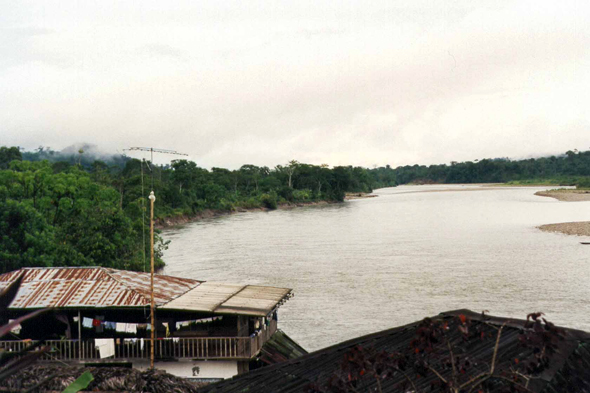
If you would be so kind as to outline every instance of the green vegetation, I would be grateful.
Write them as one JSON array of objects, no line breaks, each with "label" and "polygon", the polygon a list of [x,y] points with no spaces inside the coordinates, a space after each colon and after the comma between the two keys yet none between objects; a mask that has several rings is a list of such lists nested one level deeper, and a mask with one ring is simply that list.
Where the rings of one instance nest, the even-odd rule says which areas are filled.
[{"label": "green vegetation", "polygon": [[[188,160],[174,160],[170,166],[161,166],[119,155],[105,156],[89,145],[57,151],[41,147],[34,152],[21,152],[17,147],[0,147],[0,273],[24,266],[81,266],[96,265],[143,271],[149,256],[149,227],[147,217],[147,195],[152,188],[156,194],[155,215],[157,219],[179,216],[194,216],[205,210],[228,211],[252,208],[275,209],[282,204],[321,201],[343,201],[346,192],[370,192],[375,188],[411,183],[474,183],[507,182],[513,185],[539,184],[556,185],[573,185],[590,188],[590,152],[568,151],[564,156],[513,161],[506,159],[485,160],[444,165],[366,168],[347,166],[310,165],[293,161],[273,168],[245,165],[235,171],[221,168],[205,169]],[[163,266],[162,253],[168,245],[156,235],[156,266]]]},{"label": "green vegetation", "polygon": [[[146,196],[152,188],[156,192],[155,217],[160,218],[197,214],[206,209],[225,211],[248,208],[261,208],[275,209],[281,204],[320,201],[342,201],[346,192],[371,192],[373,187],[394,186],[393,170],[382,168],[370,171],[359,167],[337,167],[330,169],[325,165],[319,166],[304,164],[294,161],[272,168],[247,165],[232,171],[220,168],[205,169],[188,160],[174,160],[171,166],[159,166],[122,156],[106,157],[106,161],[90,160],[94,155],[84,153],[85,149],[73,149],[69,155],[42,148],[34,152],[21,153],[18,148],[0,147],[0,261],[0,273],[26,266],[92,266],[96,265],[134,270],[144,270],[149,251],[149,228],[146,209],[148,205]],[[168,245],[157,235],[155,258],[157,267],[163,266],[162,253]]]},{"label": "green vegetation", "polygon": [[588,187],[590,183],[590,151],[581,152],[575,151],[569,151],[559,157],[555,156],[515,161],[508,159],[485,159],[475,162],[451,162],[451,165],[441,165],[421,166],[417,165],[399,167],[395,169],[395,179],[398,184],[419,183],[504,183],[509,182],[514,185],[576,185],[580,187]]},{"label": "green vegetation", "polygon": [[[47,161],[32,162],[15,160],[10,163],[9,170],[0,170],[0,248],[1,272],[11,271],[24,266],[80,266],[97,265],[143,271],[142,212],[140,200],[129,201],[123,210],[120,194],[112,187],[96,182],[91,174],[76,166],[69,167],[65,171],[54,173],[54,167]],[[158,237],[156,258],[159,266],[162,266],[161,255],[165,245]]]}]

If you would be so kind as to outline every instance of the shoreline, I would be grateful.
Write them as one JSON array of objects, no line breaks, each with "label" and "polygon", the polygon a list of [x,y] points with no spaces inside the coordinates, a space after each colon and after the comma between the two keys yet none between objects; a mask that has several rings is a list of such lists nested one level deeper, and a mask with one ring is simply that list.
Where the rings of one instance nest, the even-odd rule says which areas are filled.
[{"label": "shoreline", "polygon": [[565,235],[576,236],[581,236],[590,237],[590,221],[584,221],[580,222],[571,222],[551,224],[546,224],[536,227],[540,230],[544,232],[555,233],[560,233]]},{"label": "shoreline", "polygon": [[[331,204],[343,203],[343,202],[320,200],[321,201],[297,202],[288,202],[279,204],[276,209],[271,209],[263,207],[249,208],[238,208],[234,210],[228,211],[208,209],[204,210],[193,215],[185,215],[187,214],[156,219],[155,224],[155,229],[167,229],[187,224],[205,219],[207,219],[240,213],[257,212],[267,212],[275,210],[288,210],[301,207],[326,205]],[[352,200],[378,197],[379,196],[371,193],[346,193],[344,200]]]},{"label": "shoreline", "polygon": [[[571,236],[585,236],[590,237],[590,221],[583,221],[579,222],[571,222],[548,224],[541,225],[536,228],[544,232],[555,233],[559,233]],[[590,190],[561,189],[557,190],[538,191],[534,195],[553,198],[565,202],[577,202],[590,201]]]},{"label": "shoreline", "polygon": [[558,190],[553,190],[539,191],[534,194],[542,197],[550,197],[556,199],[560,201],[571,202],[577,202],[590,201],[590,190],[564,189],[556,189]]},{"label": "shoreline", "polygon": [[204,210],[193,215],[185,215],[187,214],[163,218],[155,219],[155,229],[169,229],[175,227],[184,225],[205,219],[209,219],[224,216],[240,213],[257,212],[267,212],[275,210],[288,210],[300,207],[325,205],[338,203],[342,202],[322,201],[313,201],[311,202],[285,203],[277,206],[277,209],[270,209],[262,207],[252,208],[239,208],[235,210],[228,211],[208,209]]}]

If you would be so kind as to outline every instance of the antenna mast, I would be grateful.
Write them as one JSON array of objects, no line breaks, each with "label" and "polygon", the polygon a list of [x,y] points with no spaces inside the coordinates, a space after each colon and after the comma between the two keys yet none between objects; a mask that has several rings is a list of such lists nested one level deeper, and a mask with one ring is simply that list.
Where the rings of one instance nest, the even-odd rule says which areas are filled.
[{"label": "antenna mast", "polygon": [[[150,247],[151,251],[150,258],[150,296],[151,300],[150,305],[151,333],[150,358],[150,367],[154,369],[154,353],[156,329],[155,318],[154,280],[154,221],[153,217],[154,209],[154,203],[156,199],[153,190],[154,186],[153,177],[153,170],[150,168],[152,180],[152,189],[149,197],[150,201]],[[150,161],[153,166],[153,153],[173,154],[176,155],[189,156],[186,154],[171,150],[153,148],[153,147],[131,147],[128,149],[123,149],[129,151],[150,151]],[[143,165],[142,168],[142,199],[143,197]],[[145,249],[145,243],[144,245],[144,251]]]}]

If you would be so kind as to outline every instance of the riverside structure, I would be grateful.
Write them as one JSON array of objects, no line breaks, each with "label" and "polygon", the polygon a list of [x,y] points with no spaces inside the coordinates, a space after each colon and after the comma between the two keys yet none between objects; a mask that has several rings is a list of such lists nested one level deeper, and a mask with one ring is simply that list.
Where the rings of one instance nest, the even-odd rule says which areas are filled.
[{"label": "riverside structure", "polygon": [[[154,278],[154,294],[156,306],[156,340],[150,340],[150,274],[99,267],[61,267],[57,268],[25,268],[0,275],[0,291],[22,276],[23,280],[16,296],[2,319],[14,319],[38,309],[49,308],[53,310],[27,321],[0,342],[0,351],[20,351],[36,341],[43,340],[51,349],[39,361],[98,366],[125,366],[143,370],[149,367],[150,349],[154,348],[157,368],[178,376],[199,380],[219,380],[243,373],[264,353],[263,348],[277,332],[277,309],[293,295],[291,289],[261,286],[214,283],[156,274]],[[283,333],[278,335],[283,343],[291,340]],[[262,362],[271,363],[276,356],[267,356]],[[300,354],[306,352],[292,342]],[[283,361],[286,356],[277,356]]]}]

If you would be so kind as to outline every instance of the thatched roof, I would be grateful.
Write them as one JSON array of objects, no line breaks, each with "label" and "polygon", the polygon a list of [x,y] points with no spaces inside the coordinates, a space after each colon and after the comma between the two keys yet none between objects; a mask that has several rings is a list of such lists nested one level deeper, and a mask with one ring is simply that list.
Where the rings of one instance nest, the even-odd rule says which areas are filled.
[{"label": "thatched roof", "polygon": [[140,371],[132,368],[108,367],[87,367],[44,365],[38,365],[27,368],[12,376],[0,383],[0,391],[21,392],[27,391],[32,388],[34,392],[61,392],[85,371],[92,373],[94,379],[85,391],[102,392],[155,392],[191,393],[197,392],[197,388],[205,385],[191,382],[185,379],[157,370]]}]

